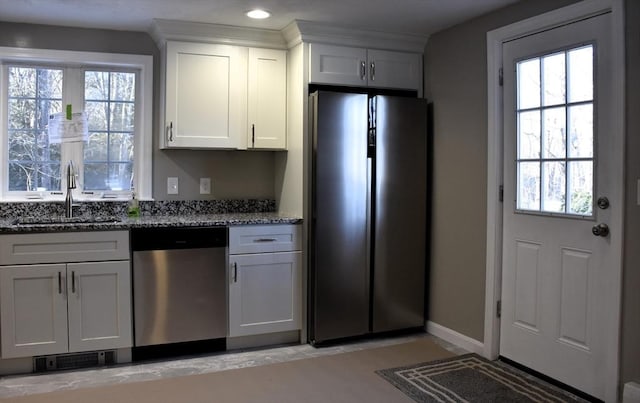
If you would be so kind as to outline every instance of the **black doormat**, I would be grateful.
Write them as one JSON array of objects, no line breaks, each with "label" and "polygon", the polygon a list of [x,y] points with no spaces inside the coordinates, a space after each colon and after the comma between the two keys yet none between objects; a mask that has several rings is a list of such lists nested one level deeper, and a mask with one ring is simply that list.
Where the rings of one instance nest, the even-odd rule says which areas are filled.
[{"label": "black doormat", "polygon": [[547,383],[526,373],[498,361],[490,361],[476,354],[467,354],[451,358],[403,367],[380,370],[375,372],[381,376],[414,400],[418,402],[587,402],[581,398]]}]

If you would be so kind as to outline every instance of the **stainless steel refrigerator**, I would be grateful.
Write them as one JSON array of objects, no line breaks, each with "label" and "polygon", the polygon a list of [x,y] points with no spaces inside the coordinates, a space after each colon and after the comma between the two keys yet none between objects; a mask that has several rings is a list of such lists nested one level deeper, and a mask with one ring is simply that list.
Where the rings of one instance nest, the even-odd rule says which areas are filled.
[{"label": "stainless steel refrigerator", "polygon": [[427,216],[427,104],[425,99],[390,96],[370,96],[366,94],[317,91],[310,96],[310,116],[312,128],[312,167],[309,292],[309,341],[314,344],[360,335],[424,326]]}]

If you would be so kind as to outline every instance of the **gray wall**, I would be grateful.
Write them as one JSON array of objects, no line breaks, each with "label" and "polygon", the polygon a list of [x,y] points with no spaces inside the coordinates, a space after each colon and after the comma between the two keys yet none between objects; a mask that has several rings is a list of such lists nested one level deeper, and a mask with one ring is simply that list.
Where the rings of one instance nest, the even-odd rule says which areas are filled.
[{"label": "gray wall", "polygon": [[634,0],[626,0],[626,86],[627,90],[626,97],[627,128],[626,147],[626,177],[625,242],[623,284],[622,353],[622,382],[632,381],[640,382],[640,249],[638,245],[640,238],[640,210],[637,187],[640,176],[640,26],[640,1]]},{"label": "gray wall", "polygon": [[576,0],[536,0],[521,2],[438,33],[431,36],[426,47],[425,64],[426,97],[433,103],[433,123],[432,234],[430,276],[429,320],[483,342],[485,293],[487,166],[487,78],[486,32],[571,3]]},{"label": "gray wall", "polygon": [[[442,325],[479,341],[483,340],[484,325],[486,234],[487,105],[486,56],[486,32],[573,2],[573,0],[528,0],[432,35],[427,44],[425,58],[426,95],[434,104],[432,246],[429,310],[429,320]],[[625,238],[621,375],[621,381],[640,380],[640,253],[637,243],[640,238],[640,210],[636,198],[636,188],[640,173],[640,65],[640,1],[627,0],[627,67],[627,128]]]},{"label": "gray wall", "polygon": [[[240,198],[274,198],[274,152],[223,151],[159,150],[157,145],[158,131],[159,89],[160,53],[155,43],[147,33],[63,27],[0,22],[0,46],[119,53],[152,55],[154,59],[153,170],[153,197],[158,200],[175,199],[183,200],[211,198],[219,199]],[[180,195],[166,195],[166,180],[167,176],[178,176]],[[210,177],[213,191],[212,195],[199,195],[199,177]]]}]

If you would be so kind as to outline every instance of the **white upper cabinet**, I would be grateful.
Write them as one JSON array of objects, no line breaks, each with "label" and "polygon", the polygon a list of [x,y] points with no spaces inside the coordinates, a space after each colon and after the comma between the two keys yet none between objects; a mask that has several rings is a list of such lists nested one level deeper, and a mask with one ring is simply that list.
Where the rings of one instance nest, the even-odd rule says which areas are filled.
[{"label": "white upper cabinet", "polygon": [[369,87],[390,88],[420,90],[422,86],[422,78],[423,74],[422,65],[422,57],[420,54],[370,49],[367,51],[368,69],[368,83]]},{"label": "white upper cabinet", "polygon": [[367,81],[366,67],[367,59],[367,50],[365,49],[313,43],[309,45],[310,49],[310,82],[314,83],[355,86],[367,86]]},{"label": "white upper cabinet", "polygon": [[422,55],[417,53],[389,51],[313,43],[309,45],[310,63],[309,83],[397,89],[415,90],[420,92],[422,87]]},{"label": "white upper cabinet", "polygon": [[248,48],[248,132],[247,147],[251,149],[286,149],[286,61],[287,53],[283,50]]},{"label": "white upper cabinet", "polygon": [[178,42],[168,41],[166,46],[165,85],[165,115],[164,146],[171,148],[215,148],[232,149],[243,148],[244,121],[246,123],[246,77],[247,55],[246,48],[226,45]]}]

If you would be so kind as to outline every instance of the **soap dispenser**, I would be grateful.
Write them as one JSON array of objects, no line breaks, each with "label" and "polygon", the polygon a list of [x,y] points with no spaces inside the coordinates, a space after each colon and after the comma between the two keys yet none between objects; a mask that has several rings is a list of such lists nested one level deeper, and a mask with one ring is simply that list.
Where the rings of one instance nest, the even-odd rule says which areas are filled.
[{"label": "soap dispenser", "polygon": [[128,216],[131,217],[139,217],[140,213],[139,202],[137,198],[134,190],[132,188],[131,197],[128,204]]}]

